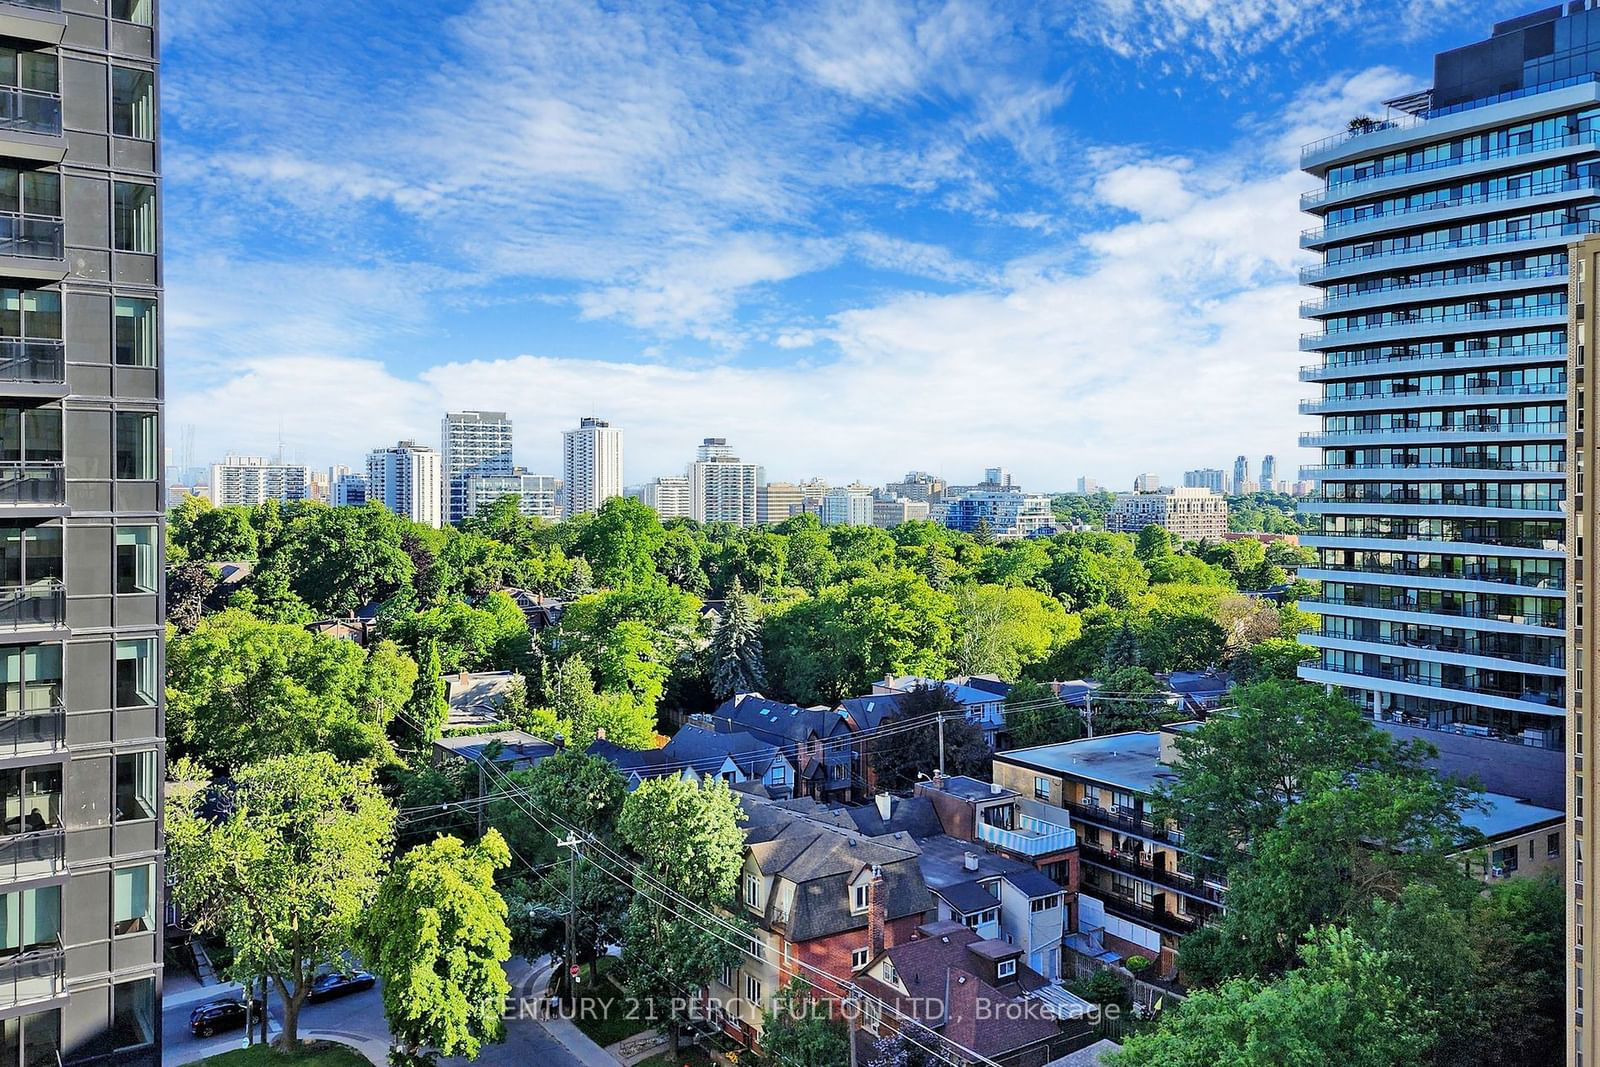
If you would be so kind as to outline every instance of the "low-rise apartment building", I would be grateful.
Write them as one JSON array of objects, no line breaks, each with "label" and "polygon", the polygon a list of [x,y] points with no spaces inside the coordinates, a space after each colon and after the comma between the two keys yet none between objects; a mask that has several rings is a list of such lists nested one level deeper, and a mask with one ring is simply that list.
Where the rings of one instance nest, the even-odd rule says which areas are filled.
[{"label": "low-rise apartment building", "polygon": [[1124,958],[1137,954],[1155,960],[1158,976],[1174,974],[1179,940],[1222,910],[1224,885],[1198,872],[1192,855],[1184,848],[1181,828],[1160,821],[1153,815],[1153,799],[1158,790],[1173,779],[1173,737],[1191,723],[1155,731],[1136,731],[999,753],[993,759],[994,783],[1065,812],[1077,834],[1081,874],[1078,896],[1078,931]]},{"label": "low-rise apartment building", "polygon": [[1162,526],[1180,539],[1190,541],[1222,539],[1228,528],[1228,508],[1226,498],[1207,488],[1176,488],[1150,492],[1123,493],[1118,495],[1106,521],[1107,531],[1135,534],[1152,525]]}]

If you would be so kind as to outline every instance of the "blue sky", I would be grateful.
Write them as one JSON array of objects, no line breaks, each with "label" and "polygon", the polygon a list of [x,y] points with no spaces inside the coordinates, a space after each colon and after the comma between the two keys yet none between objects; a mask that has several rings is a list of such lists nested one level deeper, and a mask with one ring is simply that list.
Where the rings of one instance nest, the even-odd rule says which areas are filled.
[{"label": "blue sky", "polygon": [[1307,385],[1296,380],[1299,235],[1297,148],[1430,78],[1432,52],[1474,40],[1531,3],[1350,0],[1073,0],[1069,3],[866,0],[711,3],[524,0],[184,0],[163,10],[170,461],[204,463],[229,450],[358,465],[367,449],[407,435],[435,443],[446,408],[509,409],[516,421],[518,463],[555,471],[561,430],[591,412],[625,427],[628,482],[681,469],[701,436],[723,436],[776,480],[810,476],[878,482],[917,467],[977,481],[984,466],[1007,465],[1031,488],[1067,488],[1083,473],[1111,484],[1272,452],[1291,470]]}]

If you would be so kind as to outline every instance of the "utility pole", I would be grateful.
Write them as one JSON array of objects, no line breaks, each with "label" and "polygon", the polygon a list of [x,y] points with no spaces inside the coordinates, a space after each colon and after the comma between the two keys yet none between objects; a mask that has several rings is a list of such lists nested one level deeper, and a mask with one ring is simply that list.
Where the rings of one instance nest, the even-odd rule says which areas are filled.
[{"label": "utility pole", "polygon": [[1086,691],[1085,696],[1085,704],[1087,723],[1086,727],[1087,731],[1086,737],[1091,738],[1094,736],[1094,717],[1092,698],[1092,693]]},{"label": "utility pole", "polygon": [[567,969],[567,987],[569,1003],[576,1003],[574,987],[577,982],[578,967],[575,960],[575,927],[574,918],[576,907],[576,890],[575,881],[579,839],[570,832],[566,839],[556,841],[558,847],[569,849],[569,898],[566,913],[566,926],[565,933],[566,953],[564,963]]},{"label": "utility pole", "polygon": [[849,1047],[849,1067],[858,1067],[857,1045],[859,1001],[853,992],[843,1001],[847,1024],[847,1036]]},{"label": "utility pole", "polygon": [[936,718],[938,730],[938,766],[940,777],[943,778],[945,774],[945,736],[944,727],[945,713],[942,708],[937,714]]}]

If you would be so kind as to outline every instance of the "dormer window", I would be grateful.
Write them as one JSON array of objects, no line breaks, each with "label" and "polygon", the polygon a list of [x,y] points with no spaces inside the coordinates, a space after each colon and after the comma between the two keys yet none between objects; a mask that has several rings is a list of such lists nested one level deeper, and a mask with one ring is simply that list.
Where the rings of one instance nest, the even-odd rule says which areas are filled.
[{"label": "dormer window", "polygon": [[891,959],[885,959],[883,966],[883,972],[885,980],[892,982],[898,982],[897,974]]},{"label": "dormer window", "polygon": [[853,912],[859,914],[869,910],[870,888],[870,883],[862,883],[854,886]]},{"label": "dormer window", "polygon": [[1005,960],[999,962],[997,966],[997,978],[1009,978],[1015,976],[1017,969],[1017,960]]},{"label": "dormer window", "polygon": [[760,878],[754,874],[747,873],[745,877],[745,888],[744,897],[746,905],[752,908],[759,908]]}]

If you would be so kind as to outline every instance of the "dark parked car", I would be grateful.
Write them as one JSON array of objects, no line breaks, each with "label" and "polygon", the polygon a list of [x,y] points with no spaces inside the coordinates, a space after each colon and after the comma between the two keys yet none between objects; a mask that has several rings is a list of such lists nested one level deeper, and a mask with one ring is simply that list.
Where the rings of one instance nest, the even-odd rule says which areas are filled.
[{"label": "dark parked car", "polygon": [[[191,1012],[190,1025],[192,1034],[199,1037],[209,1037],[218,1032],[244,1026],[247,1018],[246,1004],[241,997],[218,999],[198,1006]],[[252,1001],[249,1010],[251,1019],[259,1018],[262,1008],[261,1001]]]},{"label": "dark parked car", "polygon": [[319,1002],[375,988],[376,979],[373,974],[363,971],[358,971],[348,974],[324,974],[313,979],[307,998],[308,1002]]}]

